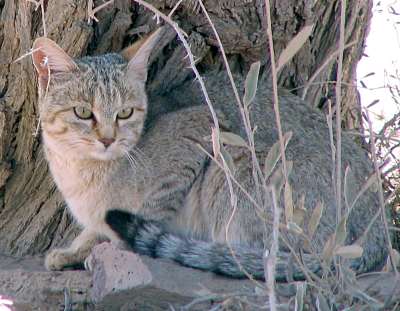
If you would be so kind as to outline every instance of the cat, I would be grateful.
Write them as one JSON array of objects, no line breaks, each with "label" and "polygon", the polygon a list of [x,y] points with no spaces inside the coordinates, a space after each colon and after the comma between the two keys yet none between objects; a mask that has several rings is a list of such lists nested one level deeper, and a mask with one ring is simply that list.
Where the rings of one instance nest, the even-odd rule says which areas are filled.
[{"label": "cat", "polygon": [[[72,214],[83,230],[68,248],[51,250],[46,256],[45,265],[49,270],[59,270],[83,262],[94,245],[104,238],[117,242],[124,241],[136,252],[154,257],[168,258],[186,266],[209,271],[236,278],[243,278],[248,274],[257,279],[264,279],[263,254],[271,245],[272,200],[269,193],[264,193],[260,201],[265,203],[257,208],[236,185],[237,206],[233,217],[230,194],[224,172],[207,156],[214,151],[208,138],[213,122],[198,84],[190,81],[148,102],[145,89],[149,56],[163,31],[158,30],[123,53],[72,59],[54,42],[43,37],[34,42],[32,58],[38,75],[40,116],[44,149],[51,173]],[[293,189],[293,201],[298,206],[303,200],[306,211],[305,223],[319,201],[324,205],[322,216],[310,245],[305,248],[300,260],[313,272],[321,274],[322,268],[319,260],[306,251],[311,249],[320,254],[323,248],[336,229],[336,210],[329,132],[323,115],[295,96],[283,91],[279,99],[284,132],[294,133],[286,149],[287,158],[294,163],[288,179]],[[251,124],[256,127],[255,138],[257,156],[261,164],[278,138],[272,104],[272,91],[265,79],[261,79],[250,112]],[[221,130],[247,137],[226,74],[211,73],[205,77],[208,92],[218,113]],[[360,274],[382,266],[388,254],[381,217],[378,217],[362,242],[363,252],[362,257],[350,260],[350,267]],[[352,244],[362,237],[365,230],[379,210],[378,194],[368,190],[359,198],[347,221],[346,244]],[[350,188],[355,196],[372,172],[372,166],[365,152],[355,144],[347,133],[343,133],[342,148],[343,167],[350,166],[353,178]],[[255,187],[250,154],[247,148],[226,144],[225,148],[232,158],[235,177],[251,196]],[[282,242],[279,250],[276,276],[276,280],[298,279],[305,279],[304,272],[295,261],[289,270],[290,253],[286,244]],[[145,114],[153,104],[169,105],[180,108],[148,120]],[[243,79],[237,78],[240,93],[244,91]],[[289,242],[295,243],[295,235],[286,233]]]}]

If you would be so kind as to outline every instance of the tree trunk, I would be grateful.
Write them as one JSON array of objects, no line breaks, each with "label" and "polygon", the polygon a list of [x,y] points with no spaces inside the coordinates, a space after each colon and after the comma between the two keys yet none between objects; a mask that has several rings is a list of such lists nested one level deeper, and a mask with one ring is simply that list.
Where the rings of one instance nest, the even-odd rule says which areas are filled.
[{"label": "tree trunk", "polygon": [[[29,56],[15,62],[18,57],[28,52],[35,38],[44,34],[40,7],[35,11],[35,4],[26,0],[0,1],[0,157],[0,253],[19,255],[43,253],[51,247],[69,241],[78,231],[64,207],[64,203],[51,178],[41,150],[40,135],[35,135],[38,123],[37,97],[35,72]],[[47,36],[54,40],[72,56],[93,55],[112,51],[117,52],[140,36],[156,28],[156,20],[153,13],[131,1],[118,0],[96,13],[99,22],[88,21],[87,1],[77,0],[44,1],[45,21]],[[337,51],[340,16],[340,1],[276,0],[272,4],[272,18],[275,53],[279,54],[302,27],[311,23],[315,24],[312,36],[290,63],[286,65],[279,77],[280,86],[297,90],[293,92],[302,96],[303,87],[314,73]],[[216,28],[220,35],[232,69],[241,74],[245,74],[251,63],[261,59],[267,71],[271,62],[266,47],[264,0],[203,0]],[[172,18],[187,32],[193,53],[202,61],[198,65],[201,71],[224,70],[213,31],[195,1],[182,1]],[[184,60],[185,51],[171,29],[163,39],[153,57],[148,88],[151,98],[193,77]],[[350,0],[346,14],[346,43],[356,42],[345,51],[343,81],[351,85],[355,77],[355,66],[360,57],[371,14],[371,1]],[[312,106],[324,108],[324,104],[334,93],[334,84],[325,82],[336,80],[336,64],[333,59],[321,72],[304,96]],[[359,103],[356,88],[343,88],[343,126],[349,128],[359,127]],[[169,13],[177,0],[147,0],[163,13]],[[154,107],[153,114],[162,112],[160,107]],[[162,110],[175,109],[172,104]],[[103,1],[94,1],[97,7]]]}]

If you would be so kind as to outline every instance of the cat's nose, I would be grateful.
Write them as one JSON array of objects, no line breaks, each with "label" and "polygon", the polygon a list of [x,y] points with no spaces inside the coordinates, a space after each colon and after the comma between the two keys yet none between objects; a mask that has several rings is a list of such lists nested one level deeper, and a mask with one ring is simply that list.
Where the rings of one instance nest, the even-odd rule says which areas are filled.
[{"label": "cat's nose", "polygon": [[98,139],[106,148],[109,147],[114,141],[115,143],[115,139],[113,138],[100,138]]}]

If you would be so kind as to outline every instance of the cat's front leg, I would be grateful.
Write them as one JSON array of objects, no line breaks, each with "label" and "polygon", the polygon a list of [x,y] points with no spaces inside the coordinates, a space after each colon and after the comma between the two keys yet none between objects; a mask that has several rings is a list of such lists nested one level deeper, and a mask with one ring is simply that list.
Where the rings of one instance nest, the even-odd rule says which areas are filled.
[{"label": "cat's front leg", "polygon": [[61,270],[66,267],[72,267],[83,263],[84,261],[89,255],[93,246],[95,246],[100,240],[97,234],[93,231],[89,229],[85,228],[74,240],[69,248],[55,249],[48,253],[45,260],[45,266],[47,270]]}]

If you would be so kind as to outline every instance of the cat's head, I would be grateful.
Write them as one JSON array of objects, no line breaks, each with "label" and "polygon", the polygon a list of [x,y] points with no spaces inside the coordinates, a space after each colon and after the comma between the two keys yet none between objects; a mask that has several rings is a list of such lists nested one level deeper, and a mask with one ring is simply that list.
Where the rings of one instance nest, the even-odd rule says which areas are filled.
[{"label": "cat's head", "polygon": [[52,40],[45,38],[39,38],[34,42],[32,57],[39,78],[39,107],[44,143],[51,151],[72,159],[114,160],[122,156],[138,142],[142,131],[147,109],[147,99],[145,89],[145,84],[147,77],[147,68],[149,56],[160,36],[161,28],[146,39],[126,50],[123,55],[111,54],[74,60],[69,56]]}]

